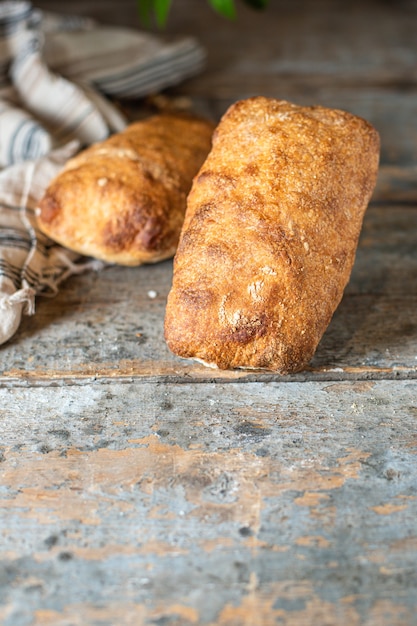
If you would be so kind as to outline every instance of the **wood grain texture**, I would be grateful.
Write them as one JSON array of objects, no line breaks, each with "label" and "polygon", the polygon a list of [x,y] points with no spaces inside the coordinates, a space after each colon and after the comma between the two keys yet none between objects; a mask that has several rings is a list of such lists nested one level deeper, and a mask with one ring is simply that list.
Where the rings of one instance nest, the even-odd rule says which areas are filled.
[{"label": "wood grain texture", "polygon": [[415,603],[417,545],[416,436],[416,381],[369,383],[207,384],[162,385],[156,383],[91,385],[88,394],[81,387],[0,390],[2,413],[2,446],[0,516],[2,543],[1,616],[3,624],[193,624],[357,624],[376,625],[411,624]]}]

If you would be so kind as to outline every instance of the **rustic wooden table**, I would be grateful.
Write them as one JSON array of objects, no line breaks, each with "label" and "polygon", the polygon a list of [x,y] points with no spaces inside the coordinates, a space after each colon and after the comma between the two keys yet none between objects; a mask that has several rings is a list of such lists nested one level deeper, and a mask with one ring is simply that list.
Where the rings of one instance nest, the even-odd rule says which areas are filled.
[{"label": "rustic wooden table", "polygon": [[[0,532],[0,622],[5,626],[126,626],[153,625],[268,626],[409,626],[417,624],[417,91],[417,2],[272,0],[266,13],[253,12],[240,5],[236,24],[216,16],[203,0],[176,0],[166,33],[196,34],[209,51],[206,72],[169,92],[169,97],[187,97],[195,110],[218,119],[232,101],[256,94],[346,109],[368,118],[379,130],[383,141],[379,182],[366,217],[352,277],[342,302],[308,370],[285,379],[271,373],[218,372],[172,356],[163,342],[164,309],[172,273],[172,262],[134,269],[117,267],[68,279],[54,299],[38,299],[36,316],[26,317],[16,337],[1,349]],[[90,14],[104,21],[138,26],[133,0],[37,3],[40,7]],[[140,110],[144,103],[130,103],[130,110]]]}]

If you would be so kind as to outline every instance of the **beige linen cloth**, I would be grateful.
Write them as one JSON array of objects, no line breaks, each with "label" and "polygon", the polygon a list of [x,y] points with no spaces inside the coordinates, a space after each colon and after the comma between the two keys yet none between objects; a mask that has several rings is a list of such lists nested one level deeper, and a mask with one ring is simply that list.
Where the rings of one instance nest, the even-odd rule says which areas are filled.
[{"label": "beige linen cloth", "polygon": [[70,275],[90,268],[99,269],[103,265],[96,261],[83,259],[78,255],[52,242],[37,229],[34,210],[48,183],[78,150],[124,128],[127,122],[108,97],[136,98],[155,93],[199,72],[204,64],[204,51],[193,38],[184,38],[169,44],[152,35],[131,29],[103,26],[87,18],[46,13],[36,9],[27,1],[10,0],[0,2],[0,344],[11,338],[18,328],[23,314],[34,314],[37,294],[55,294],[60,282]]}]

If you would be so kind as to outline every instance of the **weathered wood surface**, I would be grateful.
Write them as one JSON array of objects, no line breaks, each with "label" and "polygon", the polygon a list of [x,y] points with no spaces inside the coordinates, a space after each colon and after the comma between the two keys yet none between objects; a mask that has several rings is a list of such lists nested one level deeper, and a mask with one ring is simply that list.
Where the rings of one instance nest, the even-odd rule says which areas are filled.
[{"label": "weathered wood surface", "polygon": [[238,626],[319,624],[329,626],[415,624],[417,572],[417,512],[416,455],[417,381],[334,383],[165,384],[149,383],[91,385],[87,394],[82,387],[0,390],[2,421],[2,475],[0,533],[3,540],[0,622],[6,626],[158,624]]},{"label": "weathered wood surface", "polygon": [[[155,265],[132,268],[110,267],[100,272],[71,278],[54,299],[38,298],[36,316],[25,318],[16,337],[0,349],[0,371],[3,384],[32,384],[63,379],[84,381],[94,378],[150,378],[157,376],[165,380],[273,380],[283,380],[279,375],[265,372],[224,371],[207,368],[191,360],[183,360],[171,354],[164,341],[163,328],[166,299],[171,284],[172,261]],[[284,379],[289,380],[330,380],[372,378],[416,378],[417,371],[417,210],[397,205],[388,207],[370,206],[366,215],[353,273],[343,299],[307,371]]]},{"label": "weathered wood surface", "polygon": [[[175,0],[166,35],[196,34],[208,51],[206,72],[165,94],[217,119],[235,99],[257,94],[347,109],[371,120],[382,136],[381,170],[372,205],[367,212],[353,273],[344,297],[307,371],[285,379],[266,372],[219,372],[172,356],[163,342],[163,318],[172,272],[171,261],[150,267],[109,269],[70,278],[53,299],[38,298],[36,316],[25,318],[15,338],[0,350],[0,623],[5,626],[331,626],[417,626],[417,143],[416,139],[417,101],[417,1],[272,0],[266,13],[253,13],[241,4],[236,24],[217,17],[203,0]],[[38,7],[91,15],[108,23],[138,26],[135,0],[75,0],[70,3],[40,0]],[[132,117],[149,113],[150,102],[121,103]]]}]

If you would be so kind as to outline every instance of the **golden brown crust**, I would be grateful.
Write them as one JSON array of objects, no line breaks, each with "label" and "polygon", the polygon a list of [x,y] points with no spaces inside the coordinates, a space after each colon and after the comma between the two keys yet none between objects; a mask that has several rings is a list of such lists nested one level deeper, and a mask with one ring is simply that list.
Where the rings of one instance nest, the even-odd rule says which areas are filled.
[{"label": "golden brown crust", "polygon": [[124,131],[90,147],[69,161],[63,171],[52,181],[38,207],[37,214],[39,227],[48,236],[61,244],[82,254],[118,264],[133,265],[158,261],[172,256],[175,252],[185,212],[186,200],[193,178],[210,150],[214,125],[208,121],[187,116],[166,114],[130,124]]},{"label": "golden brown crust", "polygon": [[224,115],[213,137],[213,148],[195,180],[191,191],[179,246],[175,257],[173,285],[168,300],[165,324],[165,336],[169,347],[176,355],[195,358],[221,368],[265,368],[285,374],[303,369],[311,358],[340,301],[351,272],[364,213],[376,181],[379,155],[379,135],[369,123],[348,113],[319,107],[300,107],[287,102],[257,97],[236,103]]}]

